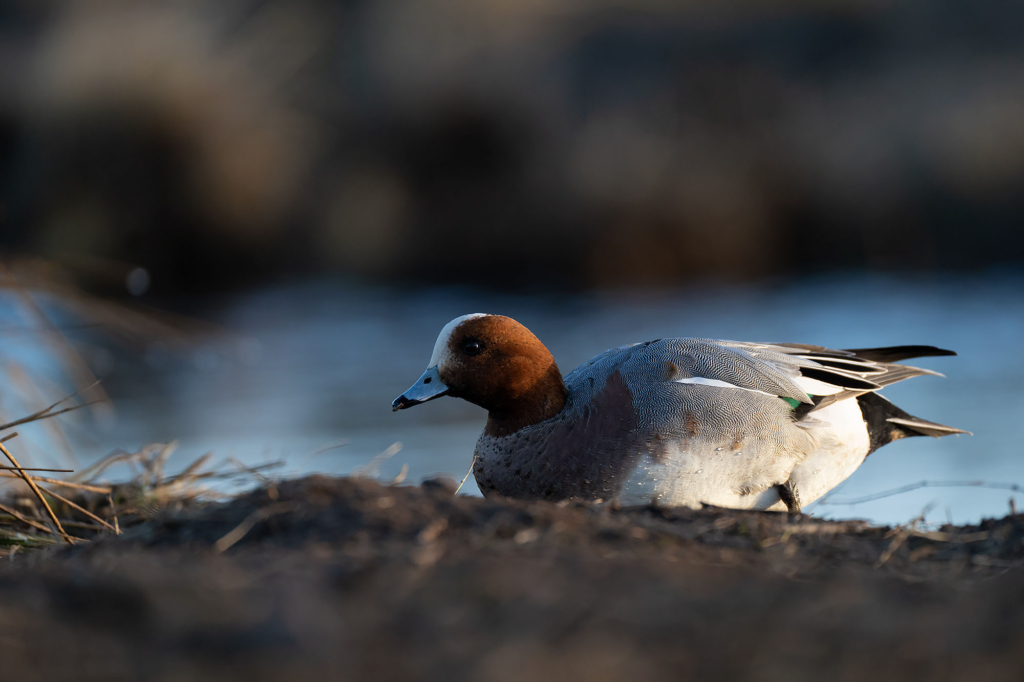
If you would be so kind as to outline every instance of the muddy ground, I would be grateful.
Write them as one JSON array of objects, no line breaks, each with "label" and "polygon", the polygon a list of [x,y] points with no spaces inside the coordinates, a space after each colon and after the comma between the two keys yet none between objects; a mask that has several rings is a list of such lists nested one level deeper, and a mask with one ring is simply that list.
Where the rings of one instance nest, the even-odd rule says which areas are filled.
[{"label": "muddy ground", "polygon": [[1024,677],[1024,515],[933,532],[727,510],[616,509],[586,504],[531,503],[456,497],[447,481],[391,488],[365,479],[308,478],[275,484],[229,502],[181,510],[86,545],[16,553],[0,563],[0,680],[380,680],[401,679],[522,681],[621,680],[1019,680]]}]

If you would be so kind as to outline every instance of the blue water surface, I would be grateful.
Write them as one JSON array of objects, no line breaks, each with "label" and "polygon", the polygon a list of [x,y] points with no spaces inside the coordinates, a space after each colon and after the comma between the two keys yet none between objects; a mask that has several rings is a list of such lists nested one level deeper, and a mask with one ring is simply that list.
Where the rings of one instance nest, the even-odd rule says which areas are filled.
[{"label": "blue water surface", "polygon": [[[857,472],[810,512],[827,517],[857,517],[890,524],[905,522],[923,513],[929,523],[970,522],[1007,513],[1012,491],[979,487],[928,487],[850,506],[840,502],[920,482],[1024,483],[1024,461],[1017,435],[1024,426],[1024,360],[1019,348],[1024,337],[1024,280],[1013,276],[936,276],[913,280],[854,275],[748,286],[709,286],[654,292],[510,295],[455,288],[394,289],[365,286],[339,280],[302,282],[194,304],[196,315],[217,323],[225,333],[183,352],[156,344],[137,353],[114,346],[103,351],[116,415],[103,429],[85,424],[72,430],[76,455],[84,465],[115,448],[135,449],[149,442],[179,440],[178,467],[206,451],[252,464],[281,458],[283,474],[352,473],[397,442],[402,448],[379,464],[378,477],[391,480],[404,469],[408,483],[439,473],[462,480],[470,465],[474,443],[486,419],[483,410],[456,399],[443,399],[394,414],[389,403],[424,370],[439,329],[450,319],[469,312],[502,313],[522,321],[548,345],[564,373],[607,348],[671,335],[758,341],[794,341],[842,348],[927,343],[959,351],[960,357],[915,360],[949,378],[921,377],[886,389],[884,394],[911,414],[972,431],[975,436],[907,439],[872,454]],[[471,477],[462,492],[479,495]],[[42,354],[46,350],[31,346],[21,352]]]}]

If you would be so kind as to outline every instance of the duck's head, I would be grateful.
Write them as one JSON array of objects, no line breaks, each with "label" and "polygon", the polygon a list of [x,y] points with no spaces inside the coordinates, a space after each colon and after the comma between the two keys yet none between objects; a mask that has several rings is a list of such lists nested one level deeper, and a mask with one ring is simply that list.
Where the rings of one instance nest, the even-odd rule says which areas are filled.
[{"label": "duck's head", "polygon": [[511,318],[497,315],[471,314],[454,319],[441,330],[426,370],[416,382],[392,403],[393,410],[403,409],[446,395],[461,398],[489,410],[490,424],[500,431],[516,426],[521,427],[553,417],[564,408],[567,392],[560,372],[550,352],[527,328]]}]

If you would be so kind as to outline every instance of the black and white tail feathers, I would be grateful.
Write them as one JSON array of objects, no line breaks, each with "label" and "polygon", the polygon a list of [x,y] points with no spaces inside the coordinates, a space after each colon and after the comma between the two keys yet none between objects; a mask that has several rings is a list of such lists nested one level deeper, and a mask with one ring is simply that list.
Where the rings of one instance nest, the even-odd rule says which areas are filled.
[{"label": "black and white tail feathers", "polygon": [[866,423],[870,440],[869,454],[884,445],[903,438],[919,436],[939,437],[956,434],[971,434],[966,431],[914,417],[875,392],[870,392],[856,397]]},{"label": "black and white tail feathers", "polygon": [[[933,371],[895,363],[903,360],[921,357],[955,356],[955,352],[930,346],[903,346],[835,351],[818,347],[804,346],[800,357],[812,360],[823,366],[823,373],[828,377],[814,377],[847,389],[839,393],[814,399],[816,404],[805,411],[810,412],[840,400],[856,397],[866,423],[870,439],[870,453],[884,445],[903,438],[919,436],[940,437],[955,434],[970,434],[965,431],[912,416],[877,393],[879,388],[917,376],[926,375],[943,376]],[[874,387],[866,389],[857,385],[857,381],[874,383]],[[807,377],[805,368],[800,372]]]}]

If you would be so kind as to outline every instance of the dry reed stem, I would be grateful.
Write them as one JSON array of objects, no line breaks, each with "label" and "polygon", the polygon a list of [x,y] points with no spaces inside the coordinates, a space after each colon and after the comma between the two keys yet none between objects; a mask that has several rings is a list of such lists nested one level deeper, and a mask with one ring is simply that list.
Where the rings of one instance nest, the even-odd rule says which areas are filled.
[{"label": "dry reed stem", "polygon": [[[61,525],[60,521],[31,477],[23,472],[19,472],[22,478],[30,488],[43,505],[51,519],[56,526],[63,539],[70,544],[74,544],[72,538],[66,533]],[[15,467],[21,468],[20,465],[4,444],[0,443],[0,449]]]}]

